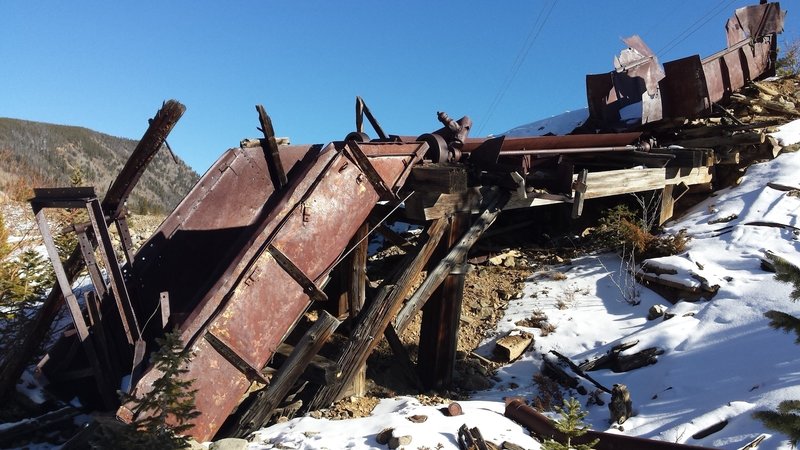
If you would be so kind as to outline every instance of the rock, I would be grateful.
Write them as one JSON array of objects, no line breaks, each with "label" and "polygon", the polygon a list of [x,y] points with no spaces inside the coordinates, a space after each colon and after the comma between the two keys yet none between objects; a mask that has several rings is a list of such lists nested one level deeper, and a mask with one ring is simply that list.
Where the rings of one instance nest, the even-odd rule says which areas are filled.
[{"label": "rock", "polygon": [[189,438],[187,441],[188,445],[188,450],[205,450],[205,446],[197,441],[193,438]]},{"label": "rock", "polygon": [[209,450],[246,450],[249,444],[247,440],[239,438],[225,438],[210,444]]},{"label": "rock", "polygon": [[392,434],[394,430],[393,428],[385,428],[376,435],[376,439],[377,443],[381,445],[385,445],[388,443],[392,436]]},{"label": "rock", "polygon": [[401,446],[410,445],[412,441],[412,436],[408,435],[404,435],[406,436],[394,437],[394,436],[389,439],[388,446],[391,449],[396,449]]},{"label": "rock", "polygon": [[622,384],[614,384],[612,388],[611,399],[608,405],[611,417],[611,422],[621,426],[632,414],[632,403],[630,395],[626,385]]},{"label": "rock", "polygon": [[654,320],[664,316],[667,310],[667,307],[663,305],[658,304],[650,307],[649,312],[648,310],[647,320]]},{"label": "rock", "polygon": [[507,450],[525,450],[524,447],[518,445],[507,441],[502,442],[502,449]]},{"label": "rock", "polygon": [[503,266],[505,267],[512,268],[516,266],[515,256],[508,256],[503,262]]},{"label": "rock", "polygon": [[407,417],[408,420],[414,423],[422,423],[426,421],[428,417],[425,415],[414,415]]}]

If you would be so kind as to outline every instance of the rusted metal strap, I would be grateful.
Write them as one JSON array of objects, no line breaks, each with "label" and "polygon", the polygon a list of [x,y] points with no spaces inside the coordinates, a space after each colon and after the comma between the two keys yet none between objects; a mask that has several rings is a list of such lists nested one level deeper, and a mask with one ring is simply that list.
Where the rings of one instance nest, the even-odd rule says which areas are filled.
[{"label": "rusted metal strap", "polygon": [[356,126],[358,134],[363,132],[363,115],[365,115],[381,140],[388,140],[389,138],[385,133],[380,125],[370,111],[363,99],[359,96],[356,97]]},{"label": "rusted metal strap", "polygon": [[116,228],[119,234],[123,251],[126,261],[129,265],[133,263],[133,245],[130,232],[125,215],[121,215],[114,220]]},{"label": "rusted metal strap", "polygon": [[360,147],[355,141],[347,141],[347,147],[356,164],[361,170],[382,200],[391,200],[396,198],[395,193],[390,189],[371,163],[366,155]]},{"label": "rusted metal strap", "polygon": [[281,268],[295,280],[303,289],[305,293],[314,301],[327,301],[328,299],[325,293],[321,291],[317,285],[285,255],[271,244],[267,246],[267,250],[272,256]]},{"label": "rusted metal strap", "polygon": [[253,367],[231,348],[221,340],[210,332],[205,333],[204,338],[211,346],[233,366],[242,373],[251,381],[258,381],[264,384],[269,384],[269,380],[266,379],[257,368]]},{"label": "rusted metal strap", "polygon": [[257,105],[256,109],[259,115],[260,128],[264,135],[268,147],[265,153],[270,172],[274,178],[275,188],[279,190],[288,184],[288,179],[281,161],[277,143],[273,126],[270,118],[262,105]]}]

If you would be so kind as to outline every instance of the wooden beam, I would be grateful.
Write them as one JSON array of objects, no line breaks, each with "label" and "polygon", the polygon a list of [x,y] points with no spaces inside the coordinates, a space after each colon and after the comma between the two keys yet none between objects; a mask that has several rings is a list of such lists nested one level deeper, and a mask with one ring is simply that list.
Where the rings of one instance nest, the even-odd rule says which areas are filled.
[{"label": "wooden beam", "polygon": [[486,198],[487,204],[483,212],[465,234],[433,270],[429,271],[424,281],[410,299],[405,304],[395,320],[395,328],[402,333],[413,318],[421,309],[433,292],[442,282],[483,233],[494,221],[499,214],[509,198],[509,193],[494,189],[487,194]]},{"label": "wooden beam", "polygon": [[465,166],[460,164],[438,163],[430,164],[418,164],[412,168],[411,173],[405,186],[412,190],[419,192],[454,193],[463,192],[467,191],[467,171]]},{"label": "wooden beam", "polygon": [[[356,246],[354,251],[351,254],[351,263],[349,267],[347,296],[349,313],[350,317],[356,317],[364,306],[366,297],[366,286],[367,282],[366,269],[369,242],[367,238],[369,230],[369,223],[364,223],[357,231],[352,240]],[[366,392],[366,363],[359,368],[354,377],[351,387],[354,396],[363,396]]]},{"label": "wooden beam", "polygon": [[285,397],[311,360],[313,356],[317,354],[322,346],[333,333],[341,322],[336,318],[325,311],[320,311],[318,319],[305,334],[289,356],[287,360],[270,381],[269,386],[264,390],[258,393],[255,401],[239,421],[236,433],[237,436],[247,436],[252,432],[266,425],[270,418],[272,412]]},{"label": "wooden beam", "polygon": [[368,303],[356,320],[349,340],[345,345],[337,362],[340,371],[336,380],[322,387],[310,401],[309,408],[314,409],[327,406],[334,402],[351,382],[357,371],[366,361],[369,355],[379,342],[375,337],[381,335],[397,312],[420,272],[427,263],[445,231],[447,221],[439,219],[431,222],[424,234],[428,237],[419,247],[419,251],[407,254],[399,266],[399,270],[382,286],[374,299]]},{"label": "wooden beam", "polygon": [[259,116],[260,129],[264,134],[267,146],[265,154],[276,192],[288,184],[288,179],[282,164],[280,157],[274,130],[271,119],[266,112],[263,105],[259,105],[255,106]]},{"label": "wooden beam", "polygon": [[[419,344],[418,361],[419,375],[426,389],[436,389],[448,387],[452,384],[452,377],[454,369],[461,308],[466,271],[460,270],[455,273],[451,272],[446,274],[441,284],[426,303],[423,310]],[[445,257],[462,236],[469,228],[469,213],[458,213],[451,218],[447,239],[440,244],[441,254]],[[455,267],[463,265],[466,260],[467,251],[459,251],[453,259]]]}]

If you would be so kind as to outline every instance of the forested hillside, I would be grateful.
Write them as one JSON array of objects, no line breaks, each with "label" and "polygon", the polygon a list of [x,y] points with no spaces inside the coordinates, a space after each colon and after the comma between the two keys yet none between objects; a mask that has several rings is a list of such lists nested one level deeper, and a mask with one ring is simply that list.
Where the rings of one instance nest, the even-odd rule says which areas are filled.
[{"label": "forested hillside", "polygon": [[[7,118],[0,118],[0,191],[14,200],[24,200],[32,195],[32,187],[45,187],[68,186],[75,184],[95,186],[98,195],[102,196],[138,143],[134,140],[115,137],[80,127],[58,125]],[[136,213],[165,213],[170,211],[183,197],[198,179],[198,174],[182,161],[175,162],[166,149],[162,149],[150,164],[132,194],[128,204],[129,208]]]}]

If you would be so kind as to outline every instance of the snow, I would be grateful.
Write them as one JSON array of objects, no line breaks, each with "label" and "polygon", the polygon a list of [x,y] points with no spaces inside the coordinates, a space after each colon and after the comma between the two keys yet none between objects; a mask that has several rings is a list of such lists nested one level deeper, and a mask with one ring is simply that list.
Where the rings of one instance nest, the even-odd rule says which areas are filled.
[{"label": "snow", "polygon": [[792,145],[800,142],[800,119],[790,122],[779,127],[777,132],[771,134],[777,140],[780,145],[785,146]]},{"label": "snow", "polygon": [[[495,337],[486,340],[476,352],[489,356],[496,338],[517,329],[535,334],[534,347],[515,362],[498,369],[495,387],[474,393],[469,401],[459,401],[466,414],[448,418],[435,407],[420,405],[415,399],[404,397],[383,400],[370,417],[338,421],[301,417],[256,432],[250,449],[290,448],[305,449],[340,448],[364,449],[378,447],[374,436],[384,428],[395,427],[398,435],[413,435],[412,448],[458,448],[454,437],[461,423],[479,427],[485,438],[499,444],[506,440],[534,450],[540,446],[516,424],[502,416],[504,396],[522,396],[531,400],[538,392],[532,378],[540,369],[544,355],[554,349],[578,363],[601,355],[621,342],[638,342],[623,353],[630,354],[655,346],[664,351],[656,364],[620,374],[601,369],[590,373],[602,385],[626,384],[631,392],[635,415],[623,424],[624,431],[611,429],[607,406],[585,406],[589,413],[586,420],[594,429],[713,448],[738,449],[763,434],[767,436],[758,449],[789,449],[787,437],[767,429],[750,415],[755,411],[775,407],[781,400],[800,399],[800,348],[794,342],[794,336],[770,328],[763,312],[774,309],[800,315],[800,304],[789,300],[790,286],[761,269],[760,262],[766,249],[798,261],[799,239],[792,229],[749,225],[756,221],[798,226],[800,199],[766,186],[770,182],[796,186],[796,174],[800,172],[800,154],[785,154],[772,161],[750,167],[740,186],[721,191],[693,208],[681,220],[667,224],[669,233],[685,229],[693,237],[684,253],[651,261],[651,265],[678,272],[671,276],[684,283],[699,283],[692,275],[699,275],[720,289],[710,301],[680,301],[667,309],[674,317],[649,321],[645,317],[650,306],[670,303],[649,289],[639,286],[638,306],[625,302],[626,268],[618,256],[612,254],[590,255],[552,269],[564,273],[566,279],[541,272],[527,280],[523,298],[511,301],[497,328]],[[542,311],[557,329],[543,337],[539,329],[514,325],[537,311]],[[724,420],[728,423],[722,430],[696,440],[691,436]],[[416,413],[429,416],[425,423],[412,423],[405,418]],[[783,129],[787,140],[800,137],[791,127]],[[708,222],[733,215],[737,216],[725,224]],[[587,397],[571,392],[585,405]]]},{"label": "snow", "polygon": [[589,116],[589,111],[587,107],[573,111],[568,111],[562,114],[530,123],[518,126],[505,132],[496,134],[511,137],[543,136],[546,135],[565,135],[570,133],[576,128],[584,124]]}]

